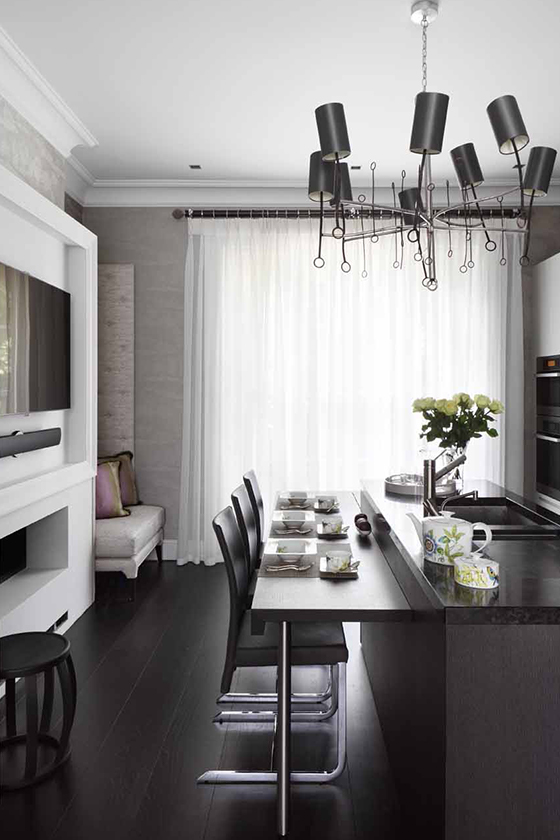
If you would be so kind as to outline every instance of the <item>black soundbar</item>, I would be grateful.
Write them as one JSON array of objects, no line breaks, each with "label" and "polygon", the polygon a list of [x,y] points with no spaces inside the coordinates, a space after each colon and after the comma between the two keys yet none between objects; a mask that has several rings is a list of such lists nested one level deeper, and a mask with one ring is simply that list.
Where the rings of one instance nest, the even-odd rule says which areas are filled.
[{"label": "black soundbar", "polygon": [[29,432],[14,432],[10,435],[0,437],[0,458],[11,456],[16,456],[21,453],[42,449],[58,445],[61,440],[61,429],[57,427],[53,428]]}]

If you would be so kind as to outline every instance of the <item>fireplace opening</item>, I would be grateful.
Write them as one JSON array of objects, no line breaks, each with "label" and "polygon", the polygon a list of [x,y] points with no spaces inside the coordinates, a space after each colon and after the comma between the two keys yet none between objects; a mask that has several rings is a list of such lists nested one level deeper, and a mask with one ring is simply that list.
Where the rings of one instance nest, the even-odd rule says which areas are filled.
[{"label": "fireplace opening", "polygon": [[23,528],[0,539],[0,585],[14,575],[26,568],[26,551],[27,545],[26,532],[27,528]]}]

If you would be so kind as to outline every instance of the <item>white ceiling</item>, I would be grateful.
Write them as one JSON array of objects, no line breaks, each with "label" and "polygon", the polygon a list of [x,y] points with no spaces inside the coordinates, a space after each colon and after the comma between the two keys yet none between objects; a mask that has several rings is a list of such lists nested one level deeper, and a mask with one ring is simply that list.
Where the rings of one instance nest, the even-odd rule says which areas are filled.
[{"label": "white ceiling", "polygon": [[[175,179],[294,182],[306,180],[309,154],[318,147],[313,108],[327,101],[344,102],[353,153],[349,163],[363,165],[362,176],[353,172],[353,183],[369,182],[369,162],[375,158],[380,183],[398,179],[403,166],[412,175],[419,159],[408,151],[414,96],[420,88],[420,28],[410,23],[408,0],[353,0],[345,5],[334,0],[54,0],[3,0],[0,15],[0,24],[99,141],[97,149],[76,148],[75,155],[97,179]],[[496,96],[513,92],[518,100],[533,144],[560,147],[560,62],[559,57],[560,5],[553,0],[442,0],[439,18],[429,31],[429,89],[451,94],[444,155],[433,164],[436,179],[453,175],[447,151],[460,143],[474,141],[487,180],[508,181],[512,176],[512,159],[499,155],[484,108]],[[189,163],[201,164],[202,171],[189,170]]]}]

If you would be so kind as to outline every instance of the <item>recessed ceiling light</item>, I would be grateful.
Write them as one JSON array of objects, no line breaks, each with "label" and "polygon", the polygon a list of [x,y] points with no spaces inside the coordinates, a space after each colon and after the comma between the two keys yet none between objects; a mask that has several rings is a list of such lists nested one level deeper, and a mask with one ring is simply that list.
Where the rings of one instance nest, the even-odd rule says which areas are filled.
[{"label": "recessed ceiling light", "polygon": [[351,165],[351,169],[354,170],[361,170],[361,165]]},{"label": "recessed ceiling light", "polygon": [[201,170],[201,165],[197,164],[190,164],[189,167],[192,170]]}]

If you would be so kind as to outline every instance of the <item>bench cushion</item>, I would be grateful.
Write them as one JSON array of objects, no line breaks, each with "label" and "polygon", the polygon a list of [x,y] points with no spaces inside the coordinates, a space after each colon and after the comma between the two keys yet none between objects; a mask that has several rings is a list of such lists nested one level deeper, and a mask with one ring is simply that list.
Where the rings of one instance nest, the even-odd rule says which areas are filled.
[{"label": "bench cushion", "polygon": [[131,557],[139,552],[164,525],[165,521],[165,512],[163,507],[148,505],[139,505],[130,508],[130,516],[123,518],[96,520],[95,557],[100,558],[107,558],[116,557],[120,558]]}]

